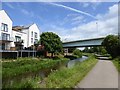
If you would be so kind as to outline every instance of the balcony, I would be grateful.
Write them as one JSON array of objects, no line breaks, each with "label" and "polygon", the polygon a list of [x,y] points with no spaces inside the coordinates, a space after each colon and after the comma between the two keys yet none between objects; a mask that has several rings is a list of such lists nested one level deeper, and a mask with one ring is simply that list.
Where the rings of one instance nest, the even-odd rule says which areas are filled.
[{"label": "balcony", "polygon": [[23,40],[16,40],[14,39],[15,46],[18,50],[25,45],[22,44],[24,43]]},{"label": "balcony", "polygon": [[24,43],[23,40],[14,40],[14,43]]},{"label": "balcony", "polygon": [[13,41],[13,37],[9,37],[8,39],[8,37],[4,37],[0,36],[0,42],[12,42]]}]

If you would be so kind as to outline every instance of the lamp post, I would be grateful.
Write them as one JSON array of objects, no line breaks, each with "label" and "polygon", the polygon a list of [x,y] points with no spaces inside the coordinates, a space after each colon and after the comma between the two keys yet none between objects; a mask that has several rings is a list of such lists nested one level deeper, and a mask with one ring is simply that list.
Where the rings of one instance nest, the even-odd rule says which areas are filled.
[{"label": "lamp post", "polygon": [[98,32],[98,22],[96,20],[96,28]]},{"label": "lamp post", "polygon": [[[96,22],[96,29],[98,33],[98,19]],[[99,54],[99,51],[97,51],[97,54]]]}]

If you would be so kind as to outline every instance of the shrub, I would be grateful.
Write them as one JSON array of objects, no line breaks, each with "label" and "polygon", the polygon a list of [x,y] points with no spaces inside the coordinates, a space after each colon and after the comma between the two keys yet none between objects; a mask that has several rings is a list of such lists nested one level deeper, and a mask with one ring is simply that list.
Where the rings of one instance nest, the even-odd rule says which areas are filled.
[{"label": "shrub", "polygon": [[82,57],[82,54],[80,50],[79,49],[75,49],[73,52],[73,55],[77,55],[78,57]]}]

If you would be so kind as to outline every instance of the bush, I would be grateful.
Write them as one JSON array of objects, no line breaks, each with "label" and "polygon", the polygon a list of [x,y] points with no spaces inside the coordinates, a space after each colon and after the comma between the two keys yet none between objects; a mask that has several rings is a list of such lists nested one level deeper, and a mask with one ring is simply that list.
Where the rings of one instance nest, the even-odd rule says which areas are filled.
[{"label": "bush", "polygon": [[79,49],[75,49],[73,52],[73,55],[77,55],[78,57],[82,57],[82,54],[80,50]]},{"label": "bush", "polygon": [[113,57],[111,58],[117,58],[115,57],[120,56],[120,40],[118,36],[113,35],[109,35],[103,40],[102,44],[110,55]]}]

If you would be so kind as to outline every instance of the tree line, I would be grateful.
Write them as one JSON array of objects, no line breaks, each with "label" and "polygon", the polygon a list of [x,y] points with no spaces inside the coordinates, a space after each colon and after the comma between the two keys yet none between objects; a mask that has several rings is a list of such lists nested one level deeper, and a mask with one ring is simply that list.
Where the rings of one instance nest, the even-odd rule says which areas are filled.
[{"label": "tree line", "polygon": [[[82,51],[85,52],[94,53],[107,54],[107,53],[109,54],[114,58],[118,56],[120,56],[120,40],[119,36],[115,35],[109,35],[103,40],[102,45],[103,46],[95,47],[90,47],[90,49],[87,48],[89,47],[84,47],[86,48]],[[59,36],[56,34],[52,32],[45,32],[41,34],[40,37],[39,43],[43,46],[44,46],[44,50],[50,52],[48,53],[52,53],[51,56],[52,58],[53,56],[53,54],[61,52],[62,54],[63,52],[62,41],[61,41]]]}]

